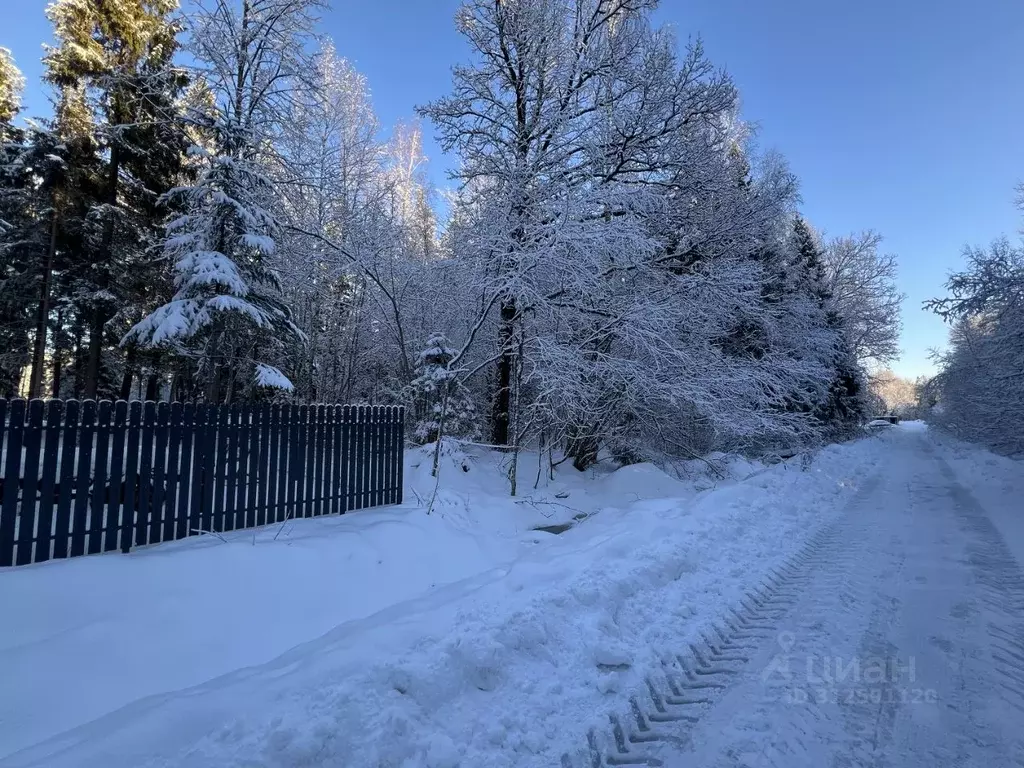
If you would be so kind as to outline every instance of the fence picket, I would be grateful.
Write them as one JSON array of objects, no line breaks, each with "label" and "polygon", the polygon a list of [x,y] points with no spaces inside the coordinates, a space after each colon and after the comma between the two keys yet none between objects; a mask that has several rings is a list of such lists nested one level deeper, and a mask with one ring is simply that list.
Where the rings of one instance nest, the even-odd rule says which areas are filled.
[{"label": "fence picket", "polygon": [[194,417],[192,437],[192,461],[190,471],[190,479],[191,489],[189,505],[188,526],[189,535],[195,534],[203,528],[202,514],[204,487],[203,482],[206,447],[206,422],[208,414],[208,408],[203,405],[196,405],[194,409]]},{"label": "fence picket", "polygon": [[[0,399],[0,429],[4,430],[5,440],[0,440],[0,446],[7,446],[3,464],[3,491],[0,495],[0,567],[13,565],[18,496],[20,492],[19,483],[14,479],[20,476],[21,451],[20,438],[22,431],[20,427],[15,428],[15,424],[22,423],[22,416],[15,417],[15,410],[23,414],[24,400],[9,401]],[[8,426],[8,412],[10,412],[10,426]],[[17,439],[17,446],[13,445]]]},{"label": "fence picket", "polygon": [[227,407],[217,408],[215,422],[217,426],[214,442],[215,452],[214,461],[211,467],[213,490],[211,509],[211,526],[210,531],[223,532],[227,530],[226,523],[226,499],[227,459],[230,437],[230,409]]},{"label": "fence picket", "polygon": [[238,487],[241,473],[238,466],[238,459],[240,447],[241,413],[239,406],[231,406],[228,416],[228,443],[224,507],[225,530],[230,532],[242,527],[242,522],[239,518],[239,510],[236,498],[238,494]]},{"label": "fence picket", "polygon": [[95,554],[104,551],[102,535],[106,524],[104,503],[108,484],[110,431],[113,408],[112,402],[108,400],[101,400],[98,405],[93,485],[87,529],[87,554]]},{"label": "fence picket", "polygon": [[207,534],[213,531],[214,496],[217,455],[218,423],[218,409],[211,405],[204,405],[203,457],[202,472],[201,530]]},{"label": "fence picket", "polygon": [[184,403],[181,408],[180,456],[178,472],[178,483],[176,495],[176,538],[184,538],[191,535],[191,508],[194,487],[193,476],[194,435],[195,427],[195,406],[191,403]]},{"label": "fence picket", "polygon": [[305,486],[306,444],[308,405],[301,405],[293,408],[293,426],[290,432],[292,447],[290,454],[290,470],[289,474],[293,496],[289,512],[291,518],[304,517]]},{"label": "fence picket", "polygon": [[318,404],[315,408],[313,422],[314,426],[312,444],[313,442],[313,464],[309,473],[313,475],[313,492],[311,501],[310,516],[318,516],[322,514],[324,498],[323,478],[324,438],[326,422],[326,415],[323,405]]},{"label": "fence picket", "polygon": [[333,514],[335,479],[333,474],[335,439],[335,418],[336,410],[333,405],[326,405],[324,411],[323,451],[322,462],[323,481],[322,485],[323,501],[320,512],[325,515]]},{"label": "fence picket", "polygon": [[315,437],[317,429],[316,417],[318,408],[311,404],[308,408],[308,417],[304,419],[305,433],[301,446],[303,457],[303,468],[300,482],[304,485],[303,502],[301,513],[301,517],[313,517],[315,506]]},{"label": "fence picket", "polygon": [[60,430],[64,403],[58,400],[51,400],[46,403],[43,436],[44,442],[41,472],[39,505],[37,513],[37,529],[33,562],[39,562],[50,559],[53,535],[53,513],[59,452]]},{"label": "fence picket", "polygon": [[235,494],[234,511],[237,528],[249,528],[254,526],[252,511],[247,502],[248,489],[250,484],[248,473],[250,462],[250,457],[255,447],[255,436],[252,431],[251,424],[251,406],[244,405],[239,409],[237,435],[238,446],[236,459],[237,463],[235,482]]},{"label": "fence picket", "polygon": [[349,436],[349,448],[347,456],[347,466],[346,470],[348,475],[347,504],[346,510],[353,511],[358,509],[357,483],[358,477],[357,467],[359,455],[358,451],[359,437],[358,414],[359,410],[358,406],[351,406],[350,411]]},{"label": "fence picket", "polygon": [[357,421],[357,407],[352,405],[349,409],[349,419],[347,427],[347,446],[345,471],[347,484],[346,495],[346,511],[352,511],[356,509],[356,497],[355,492],[356,475],[355,468],[357,460],[357,442],[358,438]]},{"label": "fence picket", "polygon": [[281,443],[284,430],[280,425],[281,405],[274,404],[270,408],[268,427],[269,458],[267,468],[268,481],[267,514],[266,524],[272,524],[277,522],[282,509],[281,503],[283,492],[284,479],[282,466]]},{"label": "fence picket", "polygon": [[[184,538],[184,534],[180,533],[181,528],[177,502],[180,475],[179,462],[181,449],[182,427],[182,403],[175,402],[169,405],[169,413],[166,417],[168,422],[167,439],[167,459],[166,463],[164,504],[166,512],[165,517],[164,540],[170,540]],[[160,406],[167,406],[165,402]],[[160,417],[158,413],[158,422]]]},{"label": "fence picket", "polygon": [[[167,464],[171,457],[167,447],[167,442],[169,438],[171,409],[166,402],[157,402],[157,424],[154,428],[153,459],[153,508],[154,520],[160,520],[160,526],[156,532],[158,542],[169,542],[174,540],[174,507],[167,505]],[[151,539],[150,544],[155,543]]]},{"label": "fence picket", "polygon": [[154,529],[149,543],[173,540],[173,516],[165,501],[166,479],[166,467],[169,457],[167,447],[169,435],[169,407],[167,403],[156,403],[156,411],[154,433],[153,474],[153,491],[152,504]]},{"label": "fence picket", "polygon": [[393,407],[389,406],[385,410],[383,446],[384,459],[383,480],[381,484],[383,489],[383,504],[389,504],[393,493],[394,465],[393,458],[395,413]]},{"label": "fence picket", "polygon": [[302,417],[307,406],[291,406],[290,413],[289,426],[287,430],[289,450],[287,451],[288,457],[288,503],[285,519],[292,519],[299,515],[300,498],[302,489],[301,478],[302,469],[301,434]]},{"label": "fence picket", "polygon": [[269,429],[269,405],[259,405],[254,410],[253,417],[254,421],[253,434],[258,440],[258,450],[252,450],[250,465],[250,476],[253,487],[248,488],[247,503],[254,511],[256,526],[266,525],[268,512],[267,489],[268,472],[267,467],[268,459]]},{"label": "fence picket", "polygon": [[371,506],[373,502],[374,483],[376,470],[376,455],[377,447],[375,417],[378,410],[378,406],[369,406],[367,410],[366,433],[367,453],[368,459],[365,474],[366,485],[364,491],[366,506]]},{"label": "fence picket", "polygon": [[363,410],[362,431],[363,454],[361,464],[362,473],[361,508],[369,507],[370,490],[373,462],[372,450],[373,446],[372,439],[372,430],[370,422],[372,415],[372,406],[364,406]]},{"label": "fence picket", "polygon": [[339,469],[338,473],[339,483],[339,512],[343,514],[350,509],[349,490],[351,488],[349,475],[350,449],[351,440],[350,429],[351,408],[347,406],[342,406],[339,429]]},{"label": "fence picket", "polygon": [[377,406],[368,406],[366,410],[366,433],[367,457],[364,470],[364,508],[373,505],[373,487],[375,476],[376,430],[373,422]]},{"label": "fence picket", "polygon": [[401,503],[401,470],[404,460],[404,409],[396,406],[394,410],[394,416],[392,450],[393,463],[392,474],[392,492],[389,500],[390,504]]},{"label": "fence picket", "polygon": [[133,401],[128,404],[128,437],[125,455],[125,465],[123,491],[123,505],[121,513],[122,535],[122,549],[128,550],[135,545],[144,545],[146,541],[146,521],[138,512],[138,502],[142,483],[139,476],[141,463],[140,452],[142,413],[142,405],[140,401]]},{"label": "fence picket", "polygon": [[147,400],[143,405],[142,428],[140,447],[139,481],[138,485],[139,493],[137,504],[137,514],[140,520],[144,520],[146,525],[146,544],[156,543],[155,535],[159,530],[160,521],[157,517],[158,511],[153,508],[153,444],[155,425],[155,403]]},{"label": "fence picket", "polygon": [[369,462],[367,438],[367,421],[368,415],[366,406],[358,406],[357,411],[358,438],[357,478],[357,509],[363,509],[366,505],[365,499],[367,484],[367,474],[369,467]]},{"label": "fence picket", "polygon": [[123,525],[119,525],[125,487],[122,482],[127,424],[127,401],[118,401],[114,403],[113,420],[111,430],[111,448],[110,481],[107,487],[105,540],[103,546],[104,551],[110,551],[118,548],[118,532],[121,527],[122,552],[126,552],[131,548],[130,539],[125,540]]},{"label": "fence picket", "polygon": [[389,449],[387,420],[389,416],[390,408],[380,406],[378,410],[377,417],[375,421],[375,429],[377,442],[376,449],[376,478],[373,486],[375,495],[374,506],[384,505],[387,492],[386,458]]},{"label": "fence picket", "polygon": [[364,461],[364,486],[363,491],[364,507],[371,506],[372,488],[375,466],[375,433],[373,419],[376,406],[367,406],[366,411],[364,439],[366,450]]},{"label": "fence picket", "polygon": [[79,409],[80,403],[76,400],[68,400],[65,404],[64,422],[61,442],[60,459],[59,495],[57,501],[53,554],[53,558],[65,558],[69,556],[68,546],[70,534],[75,462],[78,449],[78,442],[80,434],[78,426]]},{"label": "fence picket", "polygon": [[404,490],[404,444],[405,426],[404,422],[406,411],[404,407],[398,406],[399,417],[397,443],[397,480],[396,485],[397,495],[393,503],[400,504],[403,502]]},{"label": "fence picket", "polygon": [[341,441],[341,429],[342,407],[338,405],[332,405],[328,407],[331,412],[330,424],[331,444],[330,458],[327,470],[330,481],[330,495],[329,514],[338,514],[341,510],[340,497],[342,486],[340,475]]},{"label": "fence picket", "polygon": [[44,404],[42,400],[34,399],[28,402],[27,420],[23,440],[25,456],[23,464],[21,507],[18,523],[17,550],[15,564],[19,565],[31,563],[35,536],[36,509],[41,447],[43,435],[43,422]]},{"label": "fence picket", "polygon": [[78,456],[76,489],[72,523],[71,552],[72,557],[83,555],[85,551],[85,541],[87,522],[89,515],[89,497],[93,480],[93,458],[95,454],[95,440],[97,405],[95,400],[87,400],[82,404],[81,427]]}]

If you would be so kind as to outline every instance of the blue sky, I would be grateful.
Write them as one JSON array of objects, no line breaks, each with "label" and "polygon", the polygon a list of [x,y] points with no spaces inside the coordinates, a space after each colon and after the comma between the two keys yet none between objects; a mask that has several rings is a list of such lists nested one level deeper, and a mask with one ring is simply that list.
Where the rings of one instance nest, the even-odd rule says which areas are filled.
[{"label": "blue sky", "polygon": [[[931,372],[927,349],[945,344],[946,331],[940,320],[920,309],[922,300],[941,294],[946,274],[959,266],[963,244],[985,244],[1000,234],[1014,235],[1024,220],[1013,206],[1014,184],[1024,179],[1024,4],[1017,0],[857,0],[662,0],[657,21],[673,25],[680,40],[699,33],[712,60],[730,70],[742,94],[744,117],[759,126],[759,145],[784,152],[801,181],[804,213],[815,225],[833,235],[872,227],[886,236],[885,248],[899,256],[901,289],[905,292],[903,358],[895,370],[911,376]],[[341,55],[352,59],[369,80],[378,113],[385,125],[413,116],[413,108],[448,91],[450,65],[469,55],[451,23],[459,0],[337,0],[322,22]],[[46,97],[38,85],[40,45],[51,34],[43,12],[47,0],[6,0],[1,45],[11,48],[29,82],[27,100],[30,113],[46,112]],[[427,140],[435,180],[442,184],[447,163],[434,143]]]}]

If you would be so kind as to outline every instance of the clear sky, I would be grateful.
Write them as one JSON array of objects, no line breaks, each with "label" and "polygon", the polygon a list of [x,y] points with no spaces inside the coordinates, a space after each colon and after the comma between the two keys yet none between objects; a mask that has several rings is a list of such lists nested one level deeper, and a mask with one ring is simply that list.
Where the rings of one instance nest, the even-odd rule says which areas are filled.
[{"label": "clear sky", "polygon": [[[1024,1],[1005,0],[662,0],[657,20],[673,26],[681,41],[700,33],[711,59],[731,72],[742,94],[745,118],[759,125],[759,145],[784,152],[802,183],[804,214],[819,228],[833,235],[872,227],[886,236],[885,248],[899,256],[901,289],[905,292],[903,358],[895,370],[909,376],[931,372],[927,349],[945,344],[946,330],[939,320],[920,309],[922,300],[941,294],[946,273],[958,267],[963,244],[983,245],[1002,233],[1013,237],[1024,221],[1013,205],[1014,185],[1024,177]],[[385,126],[413,116],[413,107],[448,92],[450,65],[469,55],[451,23],[459,0],[337,0],[322,22],[339,50],[368,77],[377,110]],[[38,87],[40,45],[51,34],[43,12],[47,0],[1,0],[0,44],[11,49],[29,81],[27,99],[30,114],[47,112],[46,94]],[[436,182],[444,184],[448,163],[432,141],[426,142]]]}]

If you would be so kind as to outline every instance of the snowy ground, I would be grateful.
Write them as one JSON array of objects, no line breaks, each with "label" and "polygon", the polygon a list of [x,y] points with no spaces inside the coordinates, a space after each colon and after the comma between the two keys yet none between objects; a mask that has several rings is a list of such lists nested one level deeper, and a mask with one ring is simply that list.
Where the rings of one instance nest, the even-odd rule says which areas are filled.
[{"label": "snowy ground", "polygon": [[[285,528],[165,545],[125,556],[107,555],[0,571],[0,671],[0,766],[101,766],[551,766],[586,746],[588,730],[605,726],[664,660],[664,651],[698,642],[761,578],[827,532],[845,557],[825,556],[833,579],[853,581],[862,561],[883,579],[903,583],[886,561],[922,520],[885,513],[895,505],[927,513],[938,483],[964,482],[994,517],[1006,541],[1020,530],[1021,466],[927,433],[912,423],[770,469],[732,463],[720,482],[692,463],[692,476],[676,481],[647,465],[580,475],[569,469],[517,502],[503,496],[498,459],[486,453],[447,457],[434,515],[414,505],[433,491],[425,466],[409,468],[411,505],[293,524]],[[700,765],[763,765],[748,737],[718,728],[719,738],[674,745],[675,755],[703,749]],[[769,712],[793,713],[791,708],[742,711],[750,696],[729,694],[703,720],[730,709],[754,728],[773,728]],[[807,597],[814,643],[826,643],[834,606]],[[958,551],[954,528],[936,529],[923,539],[945,542],[926,551]],[[533,530],[581,516],[587,518],[560,536]],[[835,594],[811,579],[807,594]],[[958,573],[957,589],[969,589],[972,579]],[[847,535],[859,546],[841,546]]]}]

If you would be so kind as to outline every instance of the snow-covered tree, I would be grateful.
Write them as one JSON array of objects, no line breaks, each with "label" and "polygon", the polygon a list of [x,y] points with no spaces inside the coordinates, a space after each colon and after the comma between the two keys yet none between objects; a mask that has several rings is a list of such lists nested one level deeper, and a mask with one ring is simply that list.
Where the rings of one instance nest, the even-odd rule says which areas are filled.
[{"label": "snow-covered tree", "polygon": [[810,408],[791,408],[795,396],[814,402],[825,398],[837,367],[831,359],[836,334],[820,301],[800,289],[790,274],[788,234],[797,187],[785,164],[773,156],[757,157],[749,151],[749,131],[737,118],[737,97],[729,78],[712,66],[697,42],[680,57],[673,36],[650,25],[655,3],[644,0],[540,0],[512,3],[465,2],[458,24],[474,50],[474,61],[454,69],[454,93],[422,110],[438,125],[443,146],[459,152],[463,192],[455,201],[452,255],[463,267],[466,307],[476,307],[495,343],[475,350],[479,370],[495,362],[496,378],[491,387],[491,440],[514,446],[531,432],[562,445],[581,470],[595,460],[602,445],[633,454],[643,445],[686,450],[702,440],[780,441],[809,435],[820,421]]},{"label": "snow-covered tree", "polygon": [[4,126],[11,123],[20,110],[21,98],[25,83],[23,76],[15,64],[13,57],[9,49],[0,47],[0,139],[4,138]]},{"label": "snow-covered tree", "polygon": [[871,392],[877,399],[880,405],[879,415],[887,413],[894,414],[904,417],[909,417],[918,406],[919,400],[919,390],[918,383],[908,378],[900,376],[890,370],[884,370],[870,376],[869,383]]},{"label": "snow-covered tree", "polygon": [[453,436],[473,439],[478,437],[479,422],[472,395],[459,380],[459,370],[451,368],[451,364],[458,352],[443,333],[432,333],[416,360],[415,377],[409,387],[408,398],[412,406],[415,422],[413,433],[418,441],[425,443],[435,442],[442,436]]},{"label": "snow-covered tree", "polygon": [[949,349],[937,359],[940,369],[930,386],[938,403],[930,412],[930,418],[964,438],[977,441],[1009,454],[1024,453],[1024,327],[1024,248],[1004,238],[994,242],[988,249],[968,248],[964,249],[965,269],[951,276],[947,282],[948,297],[931,301],[926,304],[951,324]]},{"label": "snow-covered tree", "polygon": [[[454,93],[423,110],[440,128],[443,146],[458,150],[463,161],[459,173],[469,193],[460,200],[474,212],[467,218],[476,235],[461,247],[463,258],[480,261],[482,305],[493,307],[497,350],[496,380],[492,394],[492,441],[501,444],[516,444],[513,405],[526,378],[535,381],[537,390],[555,395],[560,387],[553,379],[543,384],[538,380],[559,370],[583,387],[584,360],[602,356],[601,346],[619,325],[647,316],[639,312],[624,312],[629,300],[615,295],[624,282],[617,273],[629,274],[631,288],[651,277],[658,246],[644,220],[659,203],[652,181],[669,170],[660,166],[672,157],[671,138],[689,123],[701,123],[733,95],[728,81],[711,72],[696,48],[680,69],[669,36],[651,31],[647,21],[653,2],[580,0],[568,4],[541,0],[511,4],[478,1],[464,4],[458,26],[477,54],[474,63],[454,68]],[[568,356],[583,365],[567,366]]]},{"label": "snow-covered tree", "polygon": [[205,398],[213,402],[228,401],[259,386],[291,387],[287,378],[273,364],[290,336],[300,335],[282,298],[280,280],[274,259],[279,231],[277,189],[266,171],[274,141],[282,134],[293,107],[302,101],[307,90],[305,79],[312,60],[306,48],[314,36],[315,11],[322,5],[316,0],[210,0],[198,2],[190,14],[189,47],[210,98],[211,110],[194,118],[209,137],[209,146],[196,146],[190,153],[197,160],[198,174],[195,183],[172,190],[167,197],[183,211],[168,224],[163,253],[174,266],[175,296],[130,330],[124,341],[154,347],[171,346],[189,365],[180,376],[200,383]]},{"label": "snow-covered tree", "polygon": [[897,264],[895,255],[882,253],[879,249],[883,238],[877,233],[870,230],[858,234],[830,239],[825,246],[823,262],[828,282],[837,311],[843,318],[847,335],[857,358],[862,364],[885,365],[898,357],[901,326],[901,308],[904,296],[897,287]]},{"label": "snow-covered tree", "polygon": [[826,372],[825,389],[821,394],[810,398],[813,403],[811,411],[829,432],[842,432],[858,425],[866,413],[866,380],[844,326],[844,320],[837,308],[825,269],[823,249],[818,239],[809,226],[801,217],[796,217],[793,229],[793,243],[796,255],[793,295],[796,300],[807,302],[808,324],[818,332],[813,344],[806,345],[808,352],[817,356]]},{"label": "snow-covered tree", "polygon": [[298,333],[282,300],[278,275],[269,262],[274,254],[277,221],[264,206],[274,195],[270,182],[254,165],[225,155],[205,157],[207,163],[195,184],[171,192],[172,199],[185,213],[168,223],[163,255],[174,265],[176,293],[173,298],[131,329],[125,339],[156,347],[170,346],[184,356],[195,356],[197,377],[207,383],[204,395],[211,402],[229,400],[269,381],[288,390],[287,379],[262,358],[276,350],[284,334]]}]

